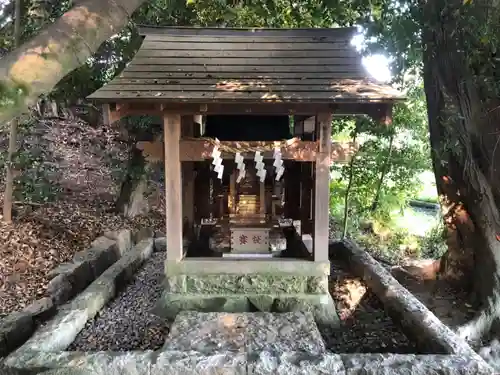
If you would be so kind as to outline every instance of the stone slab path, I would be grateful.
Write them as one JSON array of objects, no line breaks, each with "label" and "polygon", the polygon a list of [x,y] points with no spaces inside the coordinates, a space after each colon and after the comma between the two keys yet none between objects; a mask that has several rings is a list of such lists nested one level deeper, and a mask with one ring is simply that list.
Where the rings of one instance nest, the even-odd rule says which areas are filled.
[{"label": "stone slab path", "polygon": [[325,345],[312,314],[308,312],[268,313],[264,312],[248,313],[205,313],[189,311],[178,314],[171,328],[170,333],[163,348],[164,350],[195,351],[208,354],[231,351],[250,354],[257,353],[264,350],[276,353],[299,351],[317,355],[325,352]]}]

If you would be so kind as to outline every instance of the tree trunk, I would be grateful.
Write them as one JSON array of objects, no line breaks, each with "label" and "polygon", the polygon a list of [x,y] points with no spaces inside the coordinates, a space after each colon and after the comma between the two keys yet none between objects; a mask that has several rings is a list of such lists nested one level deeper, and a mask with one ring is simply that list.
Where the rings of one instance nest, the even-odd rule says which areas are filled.
[{"label": "tree trunk", "polygon": [[372,213],[376,211],[378,207],[379,203],[380,196],[384,181],[385,177],[389,170],[390,169],[394,137],[394,133],[392,133],[390,139],[388,154],[386,159],[383,165],[376,191],[372,204],[371,209]]},{"label": "tree trunk", "polygon": [[[18,120],[13,118],[10,124],[9,142],[6,169],[6,173],[3,208],[3,220],[8,223],[12,222],[12,212],[14,188],[14,178],[15,174],[13,162],[13,158],[17,148],[17,132]],[[21,27],[20,29],[21,9],[21,0],[15,0],[15,23],[14,25],[15,49],[20,45]]]},{"label": "tree trunk", "polygon": [[500,219],[499,213],[500,181],[497,173],[492,173],[500,163],[500,153],[496,153],[498,114],[493,108],[499,104],[484,95],[486,89],[480,91],[467,55],[464,40],[466,31],[469,38],[475,34],[460,24],[462,1],[428,0],[423,5],[424,80],[428,109],[432,156],[438,190],[445,215],[445,221],[448,231],[448,250],[442,260],[441,271],[447,279],[453,279],[471,291],[476,304],[483,307],[481,313],[471,322],[459,330],[461,335],[471,340],[480,339],[500,317]]},{"label": "tree trunk", "polygon": [[[10,104],[17,94],[18,103],[6,105],[0,108],[0,122],[7,122],[35,103],[41,94],[49,93],[60,80],[71,71],[80,66],[94,53],[103,42],[125,27],[131,15],[145,0],[81,0],[58,20],[41,31],[39,35],[24,44],[0,60],[0,102],[9,99]],[[22,95],[17,92],[22,89]]]},{"label": "tree trunk", "polygon": [[147,212],[148,207],[144,195],[146,191],[147,187],[146,163],[142,151],[138,149],[134,146],[131,152],[127,169],[127,174],[121,186],[120,193],[115,206],[117,211],[126,217],[132,218],[136,216]]}]

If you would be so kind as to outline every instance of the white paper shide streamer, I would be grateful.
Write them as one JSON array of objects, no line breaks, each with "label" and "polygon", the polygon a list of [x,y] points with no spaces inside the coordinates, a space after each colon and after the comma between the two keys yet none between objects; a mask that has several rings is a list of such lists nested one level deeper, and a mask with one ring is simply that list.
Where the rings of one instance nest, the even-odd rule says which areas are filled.
[{"label": "white paper shide streamer", "polygon": [[222,165],[222,161],[221,152],[218,147],[219,141],[220,140],[216,139],[216,144],[213,149],[212,154],[213,161],[212,163],[214,166],[214,170],[217,174],[217,178],[221,180],[223,176],[224,166]]},{"label": "white paper shide streamer", "polygon": [[244,160],[243,156],[239,152],[235,154],[235,162],[237,166],[237,168],[239,172],[236,182],[236,183],[240,183],[243,178],[244,180],[246,173],[246,172]]},{"label": "white paper shide streamer", "polygon": [[255,167],[257,171],[256,175],[260,178],[262,184],[265,180],[266,174],[267,172],[265,168],[265,165],[263,161],[263,157],[260,151],[256,151],[254,159],[255,163]]},{"label": "white paper shide streamer", "polygon": [[280,180],[284,172],[284,167],[282,158],[281,149],[279,148],[275,148],[273,158],[274,156],[274,161],[273,166],[275,167],[275,171],[276,175],[275,180],[278,181]]}]

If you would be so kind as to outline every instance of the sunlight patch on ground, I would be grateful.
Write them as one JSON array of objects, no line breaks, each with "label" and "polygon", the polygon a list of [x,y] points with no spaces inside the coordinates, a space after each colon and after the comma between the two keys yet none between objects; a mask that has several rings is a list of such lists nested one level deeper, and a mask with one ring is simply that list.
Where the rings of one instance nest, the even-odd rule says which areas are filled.
[{"label": "sunlight patch on ground", "polygon": [[336,301],[340,301],[337,307],[339,316],[343,321],[349,319],[356,310],[360,304],[367,291],[365,284],[358,278],[345,276],[341,278],[330,283],[330,292]]}]

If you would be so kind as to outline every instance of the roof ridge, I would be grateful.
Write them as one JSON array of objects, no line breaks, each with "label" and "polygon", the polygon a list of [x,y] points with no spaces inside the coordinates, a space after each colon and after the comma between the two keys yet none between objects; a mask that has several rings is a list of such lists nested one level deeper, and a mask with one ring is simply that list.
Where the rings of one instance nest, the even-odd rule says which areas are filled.
[{"label": "roof ridge", "polygon": [[358,31],[356,27],[315,28],[265,28],[249,27],[245,28],[211,27],[174,26],[160,26],[138,25],[138,30],[140,35],[145,36],[151,34],[158,34],[176,36],[226,36],[268,36],[301,37],[328,36],[343,37],[352,36]]}]

